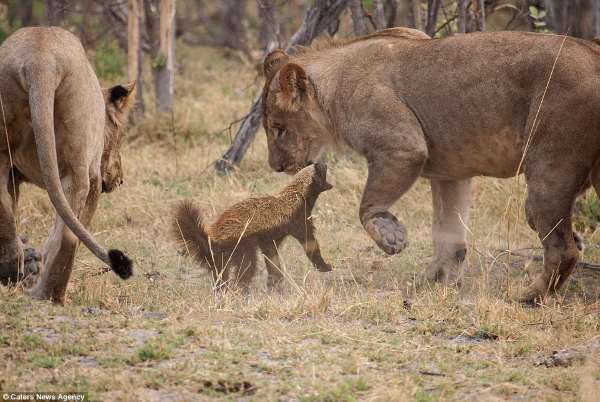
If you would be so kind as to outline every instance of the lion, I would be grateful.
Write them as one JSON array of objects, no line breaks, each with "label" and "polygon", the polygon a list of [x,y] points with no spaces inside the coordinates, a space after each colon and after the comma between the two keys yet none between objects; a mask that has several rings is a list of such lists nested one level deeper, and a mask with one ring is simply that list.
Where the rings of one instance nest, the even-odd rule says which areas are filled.
[{"label": "lion", "polygon": [[37,283],[29,292],[36,297],[64,304],[65,292],[79,241],[124,280],[132,275],[132,262],[123,252],[115,249],[106,251],[85,228],[91,222],[101,192],[111,192],[123,182],[120,152],[122,136],[121,123],[125,117],[135,83],[102,90],[80,42],[73,34],[56,27],[20,28],[0,46],[0,92],[3,114],[0,123],[0,132],[5,139],[0,142],[0,280],[5,284],[19,281],[24,273],[36,270],[24,264],[36,264],[40,262],[35,250],[27,247],[28,255],[24,255],[23,243],[17,234],[14,215],[18,200],[20,183],[28,182],[46,190],[56,213],[54,225],[42,251],[42,269]]},{"label": "lion", "polygon": [[537,232],[544,247],[544,269],[518,298],[525,303],[536,302],[559,289],[567,279],[578,261],[579,253],[571,219],[574,201],[591,184],[600,192],[600,46],[590,41],[562,36],[519,32],[477,33],[434,39],[416,30],[399,28],[357,39],[300,50],[291,55],[276,49],[264,61],[263,124],[267,136],[269,163],[272,169],[290,173],[317,160],[328,145],[344,145],[364,156],[368,163],[368,177],[359,211],[360,220],[365,230],[380,248],[388,254],[400,253],[408,245],[406,229],[388,209],[421,177],[430,179],[433,202],[433,260],[422,276],[425,280],[453,284],[459,281],[467,250],[466,229],[470,204],[471,179],[476,176],[506,178],[524,174],[528,187],[526,213],[529,226]]},{"label": "lion", "polygon": [[[199,263],[210,271],[217,290],[222,289],[231,284],[247,288],[256,271],[258,249],[264,254],[268,275],[267,287],[271,289],[279,287],[283,279],[278,252],[279,246],[286,237],[291,236],[301,243],[307,256],[318,271],[327,272],[332,270],[331,265],[323,260],[317,240],[311,214],[319,194],[332,188],[326,179],[327,168],[325,164],[318,163],[304,168],[297,173],[292,182],[275,195],[248,198],[227,208],[212,224],[207,224],[199,208],[189,201],[180,202],[174,209],[173,232],[177,240]],[[231,278],[230,272],[236,267],[236,276]]]}]

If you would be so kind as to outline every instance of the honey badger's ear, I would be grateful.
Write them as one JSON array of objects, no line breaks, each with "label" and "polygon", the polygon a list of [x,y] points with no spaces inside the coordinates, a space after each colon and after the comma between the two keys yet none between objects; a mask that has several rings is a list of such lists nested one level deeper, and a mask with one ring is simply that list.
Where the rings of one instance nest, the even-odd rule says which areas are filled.
[{"label": "honey badger's ear", "polygon": [[283,65],[287,63],[290,57],[281,49],[276,49],[268,54],[265,59],[263,65],[263,71],[266,79],[271,80],[274,76],[280,69]]},{"label": "honey badger's ear", "polygon": [[305,99],[308,92],[310,83],[307,75],[304,69],[298,65],[293,63],[289,63],[282,67],[279,76],[279,81],[280,91],[277,95],[277,104],[281,109],[292,112],[299,110],[302,102]]}]

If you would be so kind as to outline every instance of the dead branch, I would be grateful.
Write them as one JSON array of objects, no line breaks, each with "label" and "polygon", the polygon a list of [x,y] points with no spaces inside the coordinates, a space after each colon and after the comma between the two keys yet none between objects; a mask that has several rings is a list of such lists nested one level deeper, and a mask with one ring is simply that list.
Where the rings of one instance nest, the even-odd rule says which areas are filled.
[{"label": "dead branch", "polygon": [[[322,32],[329,28],[336,23],[342,13],[347,7],[350,1],[348,0],[315,0],[313,6],[308,9],[306,13],[302,24],[290,39],[286,48],[286,52],[292,52],[294,47],[308,45]],[[243,121],[231,145],[222,158],[215,162],[215,169],[220,173],[226,173],[238,166],[254,138],[259,128],[262,116],[262,90],[254,101],[247,116]]]}]

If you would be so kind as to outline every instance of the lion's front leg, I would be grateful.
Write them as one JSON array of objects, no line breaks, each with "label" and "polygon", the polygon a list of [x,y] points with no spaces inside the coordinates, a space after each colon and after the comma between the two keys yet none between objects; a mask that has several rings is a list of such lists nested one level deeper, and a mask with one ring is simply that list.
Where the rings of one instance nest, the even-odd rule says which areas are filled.
[{"label": "lion's front leg", "polygon": [[440,281],[446,283],[458,282],[462,275],[461,268],[467,252],[466,229],[470,204],[470,197],[471,179],[451,180],[446,181],[436,180],[431,180],[433,208],[433,231],[434,256],[430,265],[425,272],[424,277],[427,281]]},{"label": "lion's front leg", "polygon": [[[55,222],[50,234],[43,247],[43,253],[44,268],[37,284],[30,292],[32,296],[42,299],[49,299],[57,303],[64,304],[64,300],[68,282],[72,269],[79,240],[66,226],[59,216],[55,213]],[[75,214],[84,226],[88,226],[95,211],[101,190],[100,180],[75,180],[67,178],[63,182],[66,196]]]},{"label": "lion's front leg", "polygon": [[426,153],[416,149],[414,153],[410,151],[398,152],[381,152],[369,161],[369,173],[360,208],[360,219],[366,231],[381,249],[388,254],[396,254],[402,251],[408,244],[406,229],[388,209],[412,186],[420,174],[426,159]]}]

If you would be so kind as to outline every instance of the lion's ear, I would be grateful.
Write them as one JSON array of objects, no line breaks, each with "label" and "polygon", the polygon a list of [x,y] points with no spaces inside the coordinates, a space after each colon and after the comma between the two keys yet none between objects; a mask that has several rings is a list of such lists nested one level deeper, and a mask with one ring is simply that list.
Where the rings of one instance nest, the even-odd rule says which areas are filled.
[{"label": "lion's ear", "polygon": [[117,85],[113,87],[103,90],[104,94],[105,101],[107,105],[111,105],[115,107],[117,111],[124,112],[131,104],[134,97],[133,95],[135,91],[136,82],[134,81],[124,85]]},{"label": "lion's ear", "polygon": [[279,81],[280,91],[277,96],[277,102],[279,107],[284,110],[293,112],[299,110],[301,103],[306,97],[310,85],[308,77],[304,69],[298,65],[293,63],[289,63],[282,67],[279,76]]},{"label": "lion's ear", "polygon": [[263,65],[263,69],[264,75],[267,80],[271,80],[274,76],[280,69],[283,65],[287,63],[290,57],[281,49],[276,49],[268,54],[265,59]]}]

